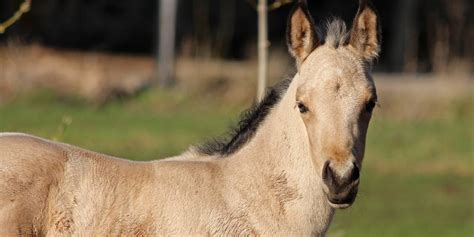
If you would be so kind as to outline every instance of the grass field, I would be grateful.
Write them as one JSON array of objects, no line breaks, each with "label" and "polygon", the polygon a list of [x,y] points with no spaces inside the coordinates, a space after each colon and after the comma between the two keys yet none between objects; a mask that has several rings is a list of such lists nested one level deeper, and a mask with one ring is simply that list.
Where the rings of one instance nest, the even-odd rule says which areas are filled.
[{"label": "grass field", "polygon": [[[383,108],[376,110],[369,132],[366,155],[359,196],[354,206],[348,210],[338,211],[327,236],[474,236],[474,141],[473,114],[474,102],[470,96],[459,100],[444,112],[450,116],[435,116],[428,118],[393,118],[382,113]],[[108,154],[136,160],[150,160],[178,154],[189,146],[224,133],[227,127],[235,122],[243,105],[226,106],[214,100],[189,98],[179,93],[156,91],[149,91],[132,100],[111,103],[104,106],[90,106],[78,100],[59,99],[49,93],[40,93],[0,106],[0,131],[26,132],[40,136],[61,141]]]}]

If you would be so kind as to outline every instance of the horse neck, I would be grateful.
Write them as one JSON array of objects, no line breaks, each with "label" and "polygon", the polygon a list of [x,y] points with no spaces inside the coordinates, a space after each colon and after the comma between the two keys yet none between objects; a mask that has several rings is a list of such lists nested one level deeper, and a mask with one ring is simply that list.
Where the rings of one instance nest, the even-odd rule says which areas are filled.
[{"label": "horse neck", "polygon": [[279,177],[283,176],[287,180],[288,186],[294,186],[300,198],[296,199],[297,204],[293,205],[294,210],[300,217],[302,213],[306,213],[306,217],[310,223],[306,223],[310,226],[316,226],[316,232],[325,231],[333,215],[333,211],[329,206],[321,188],[322,181],[318,172],[314,165],[310,156],[310,147],[307,132],[298,110],[295,99],[297,86],[299,82],[298,73],[293,79],[287,91],[278,104],[273,108],[268,116],[263,123],[258,129],[254,137],[230,160],[236,163],[229,167],[234,166],[239,173],[236,175],[249,176],[261,176],[255,178],[252,182],[256,180],[272,180],[272,177]]},{"label": "horse neck", "polygon": [[236,154],[236,159],[241,163],[249,163],[253,166],[264,172],[269,171],[279,171],[283,170],[287,173],[305,174],[313,177],[309,179],[316,181],[317,176],[311,160],[309,149],[309,142],[304,124],[297,109],[295,100],[298,81],[298,73],[293,79],[282,98],[271,110],[271,111],[257,130],[254,137]]}]

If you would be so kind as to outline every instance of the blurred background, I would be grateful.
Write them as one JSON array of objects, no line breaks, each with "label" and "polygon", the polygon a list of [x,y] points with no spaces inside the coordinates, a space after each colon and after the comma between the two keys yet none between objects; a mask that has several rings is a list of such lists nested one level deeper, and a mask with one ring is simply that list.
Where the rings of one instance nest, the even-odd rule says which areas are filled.
[{"label": "blurred background", "polygon": [[[0,131],[24,132],[109,154],[135,160],[150,160],[178,154],[191,145],[225,134],[228,127],[238,121],[238,115],[255,101],[258,65],[257,56],[257,13],[255,0],[180,0],[161,8],[159,0],[30,0],[30,10],[0,35]],[[474,3],[469,0],[405,0],[391,1],[373,0],[380,15],[383,33],[382,53],[375,66],[375,78],[381,106],[375,110],[368,136],[367,149],[360,191],[356,204],[350,210],[338,211],[327,236],[474,236],[474,50]],[[291,0],[268,0],[268,86],[294,74],[295,67],[285,48],[286,18],[292,6]],[[357,0],[308,0],[311,12],[322,32],[328,19],[339,16],[350,26],[357,9]],[[159,59],[160,28],[174,40],[165,44],[171,69],[165,81],[159,75],[164,62]],[[0,5],[0,24],[4,23],[18,11],[24,0],[1,0]]]}]

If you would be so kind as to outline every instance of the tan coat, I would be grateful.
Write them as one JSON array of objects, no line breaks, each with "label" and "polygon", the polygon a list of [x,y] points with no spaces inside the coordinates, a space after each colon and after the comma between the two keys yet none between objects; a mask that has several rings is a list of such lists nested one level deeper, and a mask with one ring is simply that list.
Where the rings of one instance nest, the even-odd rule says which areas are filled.
[{"label": "tan coat", "polygon": [[[286,98],[294,98],[295,86],[291,86],[285,97],[263,124],[253,139],[234,155],[224,158],[206,157],[193,152],[188,152],[179,157],[149,162],[132,162],[23,134],[1,134],[0,140],[0,227],[0,236],[22,235],[75,236],[137,235],[142,236],[171,234],[254,235],[268,235],[278,233],[282,235],[319,235],[325,232],[333,213],[320,190],[319,180],[310,158],[298,154],[307,154],[308,146],[298,133],[304,124],[298,123],[293,126],[281,126],[271,121],[280,119],[289,110],[295,110],[293,101],[285,103]],[[255,154],[255,147],[267,147]]]},{"label": "tan coat", "polygon": [[362,164],[367,127],[376,96],[368,65],[378,52],[377,22],[375,13],[365,0],[360,0],[360,7],[348,44],[344,44],[349,34],[341,24],[330,25],[325,45],[320,45],[304,2],[300,1],[291,14],[288,35],[290,51],[296,59],[299,70],[286,91],[255,129],[255,133],[229,154],[205,154],[192,149],[179,156],[158,161],[136,162],[116,158],[28,135],[12,133],[0,133],[0,236],[109,236],[212,235],[323,236],[331,221],[335,208],[345,208],[351,205],[357,192],[359,170]]}]

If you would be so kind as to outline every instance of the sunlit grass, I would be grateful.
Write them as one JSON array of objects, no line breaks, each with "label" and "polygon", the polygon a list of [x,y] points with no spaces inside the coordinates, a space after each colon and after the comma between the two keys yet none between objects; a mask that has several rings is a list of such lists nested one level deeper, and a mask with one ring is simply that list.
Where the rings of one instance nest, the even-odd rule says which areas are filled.
[{"label": "sunlit grass", "polygon": [[124,157],[135,160],[151,160],[179,154],[189,146],[222,134],[237,116],[238,112],[222,108],[213,109],[199,104],[190,105],[189,99],[186,105],[177,98],[167,98],[160,94],[151,99],[147,93],[136,100],[128,102],[117,102],[100,107],[84,104],[79,102],[59,101],[47,93],[41,93],[33,97],[0,107],[0,131],[7,131],[24,132],[51,139],[56,137],[64,116],[72,119],[67,129],[61,136],[61,142],[70,143],[82,147],[111,155]]},{"label": "sunlit grass", "polygon": [[424,174],[410,175],[410,167],[406,169],[403,174],[382,175],[371,169],[365,170],[362,179],[360,193],[354,206],[350,209],[337,212],[329,236],[336,236],[342,233],[346,236],[415,236],[472,236],[474,230],[473,215],[473,177],[462,177],[448,172],[440,175]]}]

